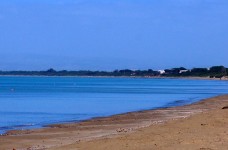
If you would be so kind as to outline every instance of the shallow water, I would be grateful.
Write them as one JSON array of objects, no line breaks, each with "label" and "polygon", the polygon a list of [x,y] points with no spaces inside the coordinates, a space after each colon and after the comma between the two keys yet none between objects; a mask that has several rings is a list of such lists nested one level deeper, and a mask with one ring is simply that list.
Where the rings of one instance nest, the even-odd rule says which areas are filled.
[{"label": "shallow water", "polygon": [[126,112],[149,109],[153,109],[161,107],[167,107],[187,104],[206,98],[222,94],[228,93],[228,81],[202,80],[172,79],[155,79],[133,78],[92,78],[70,77],[0,77],[0,133],[14,129],[24,129],[40,127],[47,124],[82,120],[100,116],[107,116]]}]

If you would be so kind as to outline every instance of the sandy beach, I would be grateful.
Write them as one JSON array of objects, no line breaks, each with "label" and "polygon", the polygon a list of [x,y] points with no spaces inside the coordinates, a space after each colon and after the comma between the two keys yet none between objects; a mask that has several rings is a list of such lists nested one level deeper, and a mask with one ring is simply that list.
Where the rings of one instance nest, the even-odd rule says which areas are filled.
[{"label": "sandy beach", "polygon": [[227,59],[228,35],[228,0],[71,0],[0,0],[0,133],[0,150],[228,150],[228,63]]},{"label": "sandy beach", "polygon": [[47,150],[70,150],[74,149],[85,150],[111,150],[140,149],[144,150],[155,149],[191,149],[202,150],[224,150],[228,148],[228,109],[225,107],[228,106],[228,95],[225,95],[207,99],[190,105],[168,108],[135,112],[101,118],[96,118],[78,123],[49,125],[51,126],[35,130],[13,131],[9,131],[6,135],[0,136],[0,150]]}]

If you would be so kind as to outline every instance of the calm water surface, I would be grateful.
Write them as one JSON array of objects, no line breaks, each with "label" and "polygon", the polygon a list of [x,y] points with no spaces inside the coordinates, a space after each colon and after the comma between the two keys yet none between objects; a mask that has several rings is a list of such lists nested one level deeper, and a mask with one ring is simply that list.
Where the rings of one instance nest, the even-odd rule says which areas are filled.
[{"label": "calm water surface", "polygon": [[0,133],[13,129],[21,129],[34,128],[53,123],[77,121],[99,116],[107,116],[132,111],[182,105],[194,102],[204,98],[206,98],[222,94],[228,93],[228,81],[198,80],[172,79],[153,79],[131,78],[91,78],[69,77],[0,77]]}]

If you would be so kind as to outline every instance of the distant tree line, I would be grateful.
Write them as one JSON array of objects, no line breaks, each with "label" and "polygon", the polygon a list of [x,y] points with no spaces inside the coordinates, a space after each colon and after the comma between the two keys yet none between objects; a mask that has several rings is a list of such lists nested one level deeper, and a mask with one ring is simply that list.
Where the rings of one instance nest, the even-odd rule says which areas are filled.
[{"label": "distant tree line", "polygon": [[187,69],[183,67],[168,69],[163,70],[155,71],[151,69],[145,70],[132,70],[128,69],[109,71],[93,71],[87,70],[73,71],[69,71],[65,70],[57,71],[53,69],[52,68],[45,71],[0,71],[0,75],[18,75],[39,76],[116,76],[116,77],[120,76],[141,77],[155,77],[159,76],[168,77],[203,77],[220,78],[224,76],[228,76],[228,69],[223,66],[212,66],[214,67],[206,68],[199,68]]},{"label": "distant tree line", "polygon": [[73,71],[69,71],[65,70],[57,71],[51,68],[45,71],[0,71],[0,75],[21,75],[46,76],[156,76],[160,75],[158,71],[154,71],[150,69],[146,70],[135,70],[135,71],[127,69],[122,70],[106,71],[91,71],[87,70]]}]

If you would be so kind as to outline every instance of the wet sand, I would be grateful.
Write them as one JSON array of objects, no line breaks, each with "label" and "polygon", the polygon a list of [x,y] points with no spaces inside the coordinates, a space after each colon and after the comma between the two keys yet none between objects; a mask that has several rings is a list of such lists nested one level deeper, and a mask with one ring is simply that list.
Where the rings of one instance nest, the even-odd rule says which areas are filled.
[{"label": "wet sand", "polygon": [[25,150],[29,149],[34,150],[42,149],[59,150],[73,150],[77,149],[88,150],[111,150],[140,149],[144,150],[159,149],[191,149],[208,150],[213,149],[224,150],[228,148],[228,109],[221,109],[228,106],[228,95],[224,95],[204,100],[190,105],[162,109],[134,112],[118,115],[102,118],[98,118],[78,123],[50,125],[50,127],[32,130],[20,131],[10,131],[4,136],[0,136],[0,150]]}]

